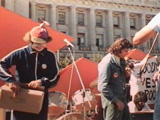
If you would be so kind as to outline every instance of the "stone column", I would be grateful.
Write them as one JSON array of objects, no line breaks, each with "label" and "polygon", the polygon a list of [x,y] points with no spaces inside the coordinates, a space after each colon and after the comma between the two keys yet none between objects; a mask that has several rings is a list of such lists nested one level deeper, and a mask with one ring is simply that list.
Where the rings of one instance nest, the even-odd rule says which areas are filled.
[{"label": "stone column", "polygon": [[124,39],[125,37],[128,41],[129,40],[131,39],[130,35],[131,37],[130,32],[130,16],[128,11],[124,13],[124,19],[125,17],[124,22],[125,20],[124,25]]},{"label": "stone column", "polygon": [[142,24],[141,22],[141,27],[144,27],[146,25],[146,21],[145,16],[147,14],[143,13],[141,14],[141,18]]},{"label": "stone column", "polygon": [[106,31],[107,30],[106,32],[108,33],[108,45],[106,46],[110,46],[114,41],[113,28],[113,11],[112,10],[108,10],[107,19],[106,17],[107,25]]},{"label": "stone column", "polygon": [[15,0],[5,0],[5,8],[6,8],[14,12],[15,8]]},{"label": "stone column", "polygon": [[31,2],[31,19],[35,21],[36,21],[36,3],[35,2]]},{"label": "stone column", "polygon": [[95,15],[95,9],[94,8],[90,8],[89,12],[89,16],[88,19],[89,17],[88,22],[88,27],[89,25],[88,30],[88,42],[86,44],[88,47],[88,44],[91,44],[91,50],[97,50],[96,42],[95,38],[96,38],[95,26],[96,27],[95,21],[96,23],[95,18],[96,20]]},{"label": "stone column", "polygon": [[57,28],[56,23],[56,6],[58,6],[54,3],[52,3],[51,8],[51,15],[50,13],[51,17],[50,23],[52,28],[56,30],[57,29],[56,26]]},{"label": "stone column", "polygon": [[108,11],[105,11],[105,16],[104,21],[105,21],[104,25],[105,23],[104,27],[104,31],[103,36],[104,36],[103,40],[103,44],[105,44],[102,46],[106,48],[108,43],[107,41],[108,39],[107,35],[108,37],[108,35],[106,31],[107,31],[107,25],[106,20],[107,22],[106,14],[107,16],[106,12]]},{"label": "stone column", "polygon": [[51,8],[51,4],[46,4],[45,8],[46,6],[45,10],[46,9],[45,15],[46,13],[45,20],[48,21],[50,24],[51,11],[50,13]]},{"label": "stone column", "polygon": [[[69,21],[70,25],[69,23],[70,28],[69,32],[72,37],[76,39],[77,37],[77,25],[76,27],[77,22],[76,11],[76,7],[74,6],[71,7],[70,18],[69,17],[70,21],[69,19],[70,23]],[[76,43],[76,41],[73,42]]]},{"label": "stone column", "polygon": [[[139,16],[142,16],[140,18],[142,22],[141,23],[141,28],[143,28],[146,24],[146,17],[145,19],[146,14],[144,13],[143,13]],[[147,48],[148,50],[147,43],[147,42],[143,43],[141,46],[144,50],[145,52],[147,50],[148,52]]]}]

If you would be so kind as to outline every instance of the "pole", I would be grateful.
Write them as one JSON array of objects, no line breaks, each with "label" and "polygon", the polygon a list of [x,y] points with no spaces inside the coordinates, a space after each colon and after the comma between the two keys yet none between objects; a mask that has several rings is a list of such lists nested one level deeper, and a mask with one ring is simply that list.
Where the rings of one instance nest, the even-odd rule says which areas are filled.
[{"label": "pole", "polygon": [[[84,100],[85,95],[87,97],[87,101],[90,107],[92,107],[91,103],[90,103],[88,94],[86,94],[85,89],[85,87],[79,72],[78,68],[76,64],[72,53],[71,50],[70,46],[67,46],[68,49],[70,53],[73,64],[77,73],[82,87],[83,93],[83,100]],[[84,118],[84,120],[85,120],[85,106],[83,101],[83,108]]]}]

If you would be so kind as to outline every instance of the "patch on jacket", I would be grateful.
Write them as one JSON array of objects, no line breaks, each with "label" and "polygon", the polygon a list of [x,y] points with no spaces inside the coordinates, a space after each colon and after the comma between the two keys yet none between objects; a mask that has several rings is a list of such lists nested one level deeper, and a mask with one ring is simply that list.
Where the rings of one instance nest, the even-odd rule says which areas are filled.
[{"label": "patch on jacket", "polygon": [[47,65],[46,64],[42,64],[42,69],[46,69],[47,67]]},{"label": "patch on jacket", "polygon": [[114,73],[113,76],[113,78],[117,78],[118,77],[118,73]]}]

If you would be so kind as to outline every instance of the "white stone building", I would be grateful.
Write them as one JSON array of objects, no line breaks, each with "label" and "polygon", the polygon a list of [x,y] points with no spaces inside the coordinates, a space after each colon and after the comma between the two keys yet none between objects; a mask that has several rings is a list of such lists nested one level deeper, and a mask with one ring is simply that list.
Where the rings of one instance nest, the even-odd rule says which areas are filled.
[{"label": "white stone building", "polygon": [[[38,21],[38,18],[42,18],[50,23],[52,28],[67,34],[75,38],[75,41],[72,43],[75,45],[75,49],[77,54],[76,58],[81,57],[85,57],[89,58],[94,53],[106,53],[107,48],[112,44],[114,40],[120,37],[126,38],[131,41],[136,32],[149,22],[153,16],[160,12],[160,0],[0,0],[0,5],[16,13],[26,17],[30,18],[35,21]],[[138,47],[139,48],[144,51],[147,52],[149,49],[153,40],[152,40]],[[154,48],[153,54],[157,54],[160,50],[160,36],[158,42]],[[63,49],[60,55],[64,55],[63,53],[67,52],[67,50]]]}]

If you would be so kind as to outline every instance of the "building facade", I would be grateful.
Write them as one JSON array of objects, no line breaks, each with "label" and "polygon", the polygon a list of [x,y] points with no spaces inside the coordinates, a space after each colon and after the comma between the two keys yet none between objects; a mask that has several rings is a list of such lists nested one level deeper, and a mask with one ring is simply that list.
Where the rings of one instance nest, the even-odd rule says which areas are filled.
[{"label": "building facade", "polygon": [[[160,0],[0,0],[0,5],[16,13],[29,18],[33,20],[38,22],[40,17],[50,23],[52,28],[59,31],[71,36],[76,39],[73,43],[75,47],[76,58],[83,57],[89,58],[95,53],[105,53],[109,46],[118,38],[122,37],[127,39],[131,41],[137,31],[147,24],[160,10]],[[140,49],[146,52],[148,52],[153,40],[151,40],[138,47]],[[160,50],[160,36],[158,42],[154,48],[152,54],[159,54]],[[68,49],[64,49],[60,50],[60,55],[65,56]]]}]

